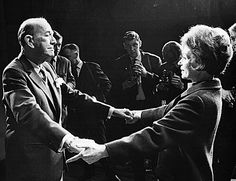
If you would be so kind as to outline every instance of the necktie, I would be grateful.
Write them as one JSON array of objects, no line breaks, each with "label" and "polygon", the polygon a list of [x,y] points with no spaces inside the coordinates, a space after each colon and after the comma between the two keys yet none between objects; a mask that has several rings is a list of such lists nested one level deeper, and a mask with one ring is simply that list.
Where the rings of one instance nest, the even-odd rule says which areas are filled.
[{"label": "necktie", "polygon": [[81,69],[81,67],[77,66],[76,67],[77,77],[79,77]]},{"label": "necktie", "polygon": [[47,82],[47,78],[46,75],[45,70],[42,69],[44,68],[40,68],[39,75],[41,77],[45,83]]},{"label": "necktie", "polygon": [[51,63],[55,70],[56,70],[56,61],[53,57],[51,60]]}]

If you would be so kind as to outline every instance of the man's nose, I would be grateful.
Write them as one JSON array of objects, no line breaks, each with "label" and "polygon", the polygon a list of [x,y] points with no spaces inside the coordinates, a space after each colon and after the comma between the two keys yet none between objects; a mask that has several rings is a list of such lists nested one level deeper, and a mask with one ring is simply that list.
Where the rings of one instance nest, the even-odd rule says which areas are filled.
[{"label": "man's nose", "polygon": [[131,49],[132,51],[136,49],[134,46],[131,46]]}]

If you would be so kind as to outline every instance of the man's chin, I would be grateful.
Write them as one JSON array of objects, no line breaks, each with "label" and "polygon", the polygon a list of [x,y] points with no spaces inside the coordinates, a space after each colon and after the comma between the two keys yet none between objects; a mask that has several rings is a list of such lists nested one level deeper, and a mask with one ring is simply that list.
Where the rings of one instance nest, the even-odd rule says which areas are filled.
[{"label": "man's chin", "polygon": [[54,56],[55,55],[50,55],[46,57],[45,56],[45,61],[46,61],[50,62],[51,60]]},{"label": "man's chin", "polygon": [[133,58],[135,58],[139,55],[135,54],[131,54],[132,59]]}]

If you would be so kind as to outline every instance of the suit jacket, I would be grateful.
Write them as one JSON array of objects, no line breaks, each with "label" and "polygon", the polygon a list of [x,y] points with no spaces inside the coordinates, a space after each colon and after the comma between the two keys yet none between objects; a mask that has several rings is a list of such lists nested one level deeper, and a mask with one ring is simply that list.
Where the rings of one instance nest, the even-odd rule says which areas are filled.
[{"label": "suit jacket", "polygon": [[111,82],[107,76],[102,70],[99,64],[92,62],[87,62],[83,61],[83,63],[79,76],[78,74],[75,67],[73,67],[73,74],[76,78],[76,89],[80,89],[79,90],[97,98],[97,100],[104,102],[106,102],[106,98],[108,95],[110,91],[112,86]]},{"label": "suit jacket", "polygon": [[[134,109],[136,108],[135,105],[137,105],[136,96],[138,92],[137,85],[138,84],[136,84],[130,88],[124,89],[122,87],[123,82],[124,82],[130,78],[130,68],[131,60],[127,53],[124,55],[116,59],[113,63],[113,70],[111,74],[112,85],[112,89],[111,93],[113,104],[120,107],[126,107]],[[156,55],[146,52],[141,51],[141,62],[148,72],[153,73],[152,75],[148,73],[147,77],[142,77],[141,79],[142,83],[142,87],[146,98],[146,103],[149,107],[153,107],[155,104],[155,97],[154,93],[155,87],[159,79],[158,78],[159,69],[161,65],[161,58]]]},{"label": "suit jacket", "polygon": [[3,84],[3,101],[6,108],[7,119],[6,142],[6,172],[7,180],[17,181],[18,180],[57,181],[61,179],[63,168],[63,153],[58,152],[62,139],[69,132],[61,127],[62,105],[62,98],[64,98],[65,102],[69,103],[76,107],[87,107],[90,111],[92,110],[99,117],[105,118],[108,111],[108,107],[98,103],[92,103],[91,98],[87,95],[82,93],[77,90],[73,90],[64,83],[60,88],[56,83],[57,76],[49,63],[45,62],[41,65],[45,68],[48,81],[48,88],[43,82],[30,63],[25,56],[21,54],[16,58],[4,69],[2,78]]},{"label": "suit jacket", "polygon": [[216,131],[219,123],[222,106],[221,94],[220,90],[221,88],[220,81],[216,79],[213,80],[199,83],[192,86],[167,105],[155,108],[144,110],[141,116],[143,120],[155,120],[152,127],[147,127],[140,131],[118,140],[106,144],[107,150],[111,159],[115,161],[134,159],[141,156],[153,154],[167,148],[177,148],[179,152],[178,156],[182,157],[178,163],[173,163],[178,171],[178,174],[175,180],[190,181],[213,181],[212,163],[213,145]]},{"label": "suit jacket", "polygon": [[[62,78],[66,83],[66,84],[72,88],[75,88],[75,79],[72,73],[71,66],[71,62],[65,57],[58,55],[57,58],[57,60],[52,59],[50,63],[51,63],[54,69],[58,76]],[[68,114],[67,107],[63,102],[62,118],[63,126],[66,126],[66,118]]]},{"label": "suit jacket", "polygon": [[56,72],[70,87],[75,88],[75,79],[72,73],[71,66],[71,64],[69,60],[65,57],[59,55],[57,56],[56,67]]},{"label": "suit jacket", "polygon": [[[72,66],[72,72],[75,77],[76,81],[76,89],[86,93],[92,96],[95,96],[98,101],[106,102],[106,96],[108,95],[111,88],[111,82],[107,76],[102,70],[99,64],[92,62],[87,62],[83,61],[83,64],[79,76],[78,74],[77,67]],[[69,106],[68,113],[68,117],[67,128],[73,133],[81,137],[94,139],[97,143],[106,143],[105,128],[104,119],[100,119],[94,114],[87,114],[85,109],[72,109]]]}]

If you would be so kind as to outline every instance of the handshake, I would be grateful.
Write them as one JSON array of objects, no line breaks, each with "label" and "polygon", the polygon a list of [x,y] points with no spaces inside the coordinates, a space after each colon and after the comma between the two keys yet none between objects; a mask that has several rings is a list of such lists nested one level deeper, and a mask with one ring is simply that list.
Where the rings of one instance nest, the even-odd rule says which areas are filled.
[{"label": "handshake", "polygon": [[101,159],[102,158],[108,157],[108,154],[106,150],[106,146],[95,143],[95,141],[90,139],[81,139],[77,137],[74,138],[76,138],[70,146],[69,152],[77,153],[76,155],[68,159],[66,162],[67,163],[73,162],[81,158],[86,162],[89,164],[91,164]]},{"label": "handshake", "polygon": [[137,121],[141,119],[141,112],[143,111],[135,110],[131,111],[131,110],[124,108],[125,109],[120,109],[114,108],[112,115],[112,116],[122,118],[126,120],[126,124],[133,124],[137,122]]},{"label": "handshake", "polygon": [[[68,163],[75,161],[81,158],[86,162],[89,164],[96,162],[101,159],[109,156],[105,145],[103,144],[96,144],[94,140],[81,138],[75,137],[71,135],[72,136],[68,138],[64,144],[64,145],[70,152],[78,154],[65,161]],[[141,117],[141,111],[131,111],[128,109],[116,109],[116,107],[113,111],[112,116],[123,118],[126,120],[126,124],[132,124],[138,121]]]}]

